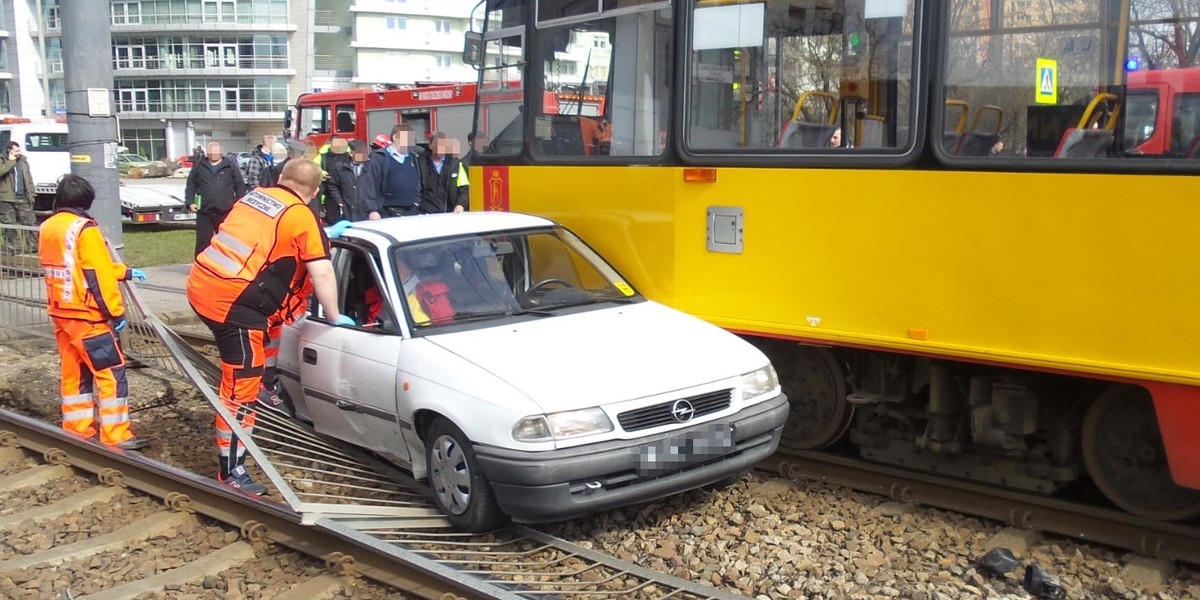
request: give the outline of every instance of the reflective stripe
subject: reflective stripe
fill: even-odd
[[[100,399],[98,403],[101,410],[117,408],[123,408],[127,406],[127,399],[123,397],[117,397],[119,398]]]
[[[219,241],[228,246],[235,252],[242,256],[246,256],[250,254],[251,248],[236,238],[226,232],[219,232],[215,237],[215,241]]]
[[[215,247],[211,245],[203,251],[202,256],[215,263],[224,269],[230,274],[237,274],[241,269],[237,263],[222,253]]]
[[[129,422],[129,417],[127,413],[123,413],[114,415],[101,414],[99,420],[99,421],[102,426],[107,425],[115,425]]]
[[[93,400],[93,394],[87,393],[83,394],[62,397],[62,404],[66,405],[71,404],[87,403],[90,404]]]
[[[94,419],[94,410],[90,409],[84,410],[63,411],[63,420],[69,422]]]
[[[63,277],[60,293],[60,298],[62,302],[83,301],[75,298],[75,288],[77,284],[75,280],[75,274],[77,270],[76,257],[79,236],[84,227],[89,223],[89,219],[80,217],[74,220],[66,233],[64,240],[64,250],[62,256],[67,277]]]
[[[459,187],[468,186],[469,184],[467,173],[464,167],[460,161],[457,176],[456,184],[458,188]]]
[[[228,441],[232,439],[232,431],[224,431],[217,429],[217,436],[218,440],[224,441],[228,443]]]

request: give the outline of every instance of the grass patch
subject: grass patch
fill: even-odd
[[[124,247],[122,254],[126,264],[132,267],[147,267],[192,263],[196,236],[194,227],[189,227],[170,225],[139,225],[125,227],[123,231]]]

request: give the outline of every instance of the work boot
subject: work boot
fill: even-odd
[[[217,478],[219,482],[233,488],[248,494],[258,496],[263,494],[267,491],[266,487],[252,480],[245,468],[244,465],[237,465],[228,476],[224,471],[220,472]]]
[[[289,405],[281,393],[279,383],[269,387],[264,385],[260,386],[257,396],[257,402],[265,407],[281,412],[289,417],[293,417],[294,413]]]
[[[136,437],[132,437],[127,440],[114,445],[114,447],[124,450],[130,451],[143,449],[150,445],[149,441]]]

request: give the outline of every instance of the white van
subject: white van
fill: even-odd
[[[19,143],[28,160],[36,194],[35,210],[50,210],[58,181],[61,176],[70,172],[70,160],[67,144],[67,124],[52,121],[34,122],[30,119],[14,118],[0,119],[0,152],[12,141]]]

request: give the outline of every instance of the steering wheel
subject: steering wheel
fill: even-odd
[[[570,283],[571,282],[556,278],[547,278],[532,285],[529,289],[524,292],[525,295],[531,294],[538,291],[542,288],[553,284],[557,284],[567,288],[576,287]]]

